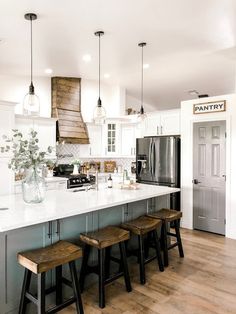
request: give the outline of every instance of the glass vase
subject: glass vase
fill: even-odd
[[[46,191],[46,185],[44,177],[43,177],[39,174],[39,170],[37,167],[33,167],[29,169],[28,169],[26,173],[26,175],[22,182],[22,188],[23,198],[26,203],[40,203],[44,200]]]

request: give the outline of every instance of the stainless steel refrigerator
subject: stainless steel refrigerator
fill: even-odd
[[[180,187],[180,136],[156,136],[154,137],[149,137],[141,138],[136,140],[136,172],[137,182],[149,184],[161,185],[173,187]],[[175,209],[180,209],[180,198],[179,193],[174,193],[171,198],[171,207]]]

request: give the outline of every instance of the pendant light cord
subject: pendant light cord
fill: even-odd
[[[142,47],[141,62],[142,63],[141,68],[142,66],[141,70],[142,68],[141,75],[141,110],[143,107],[143,45]]]
[[[33,84],[33,81],[32,83],[33,79],[33,47],[32,49],[33,45],[33,41],[32,30],[32,17],[30,20],[30,24],[31,40],[31,71],[30,69],[31,73],[31,84]]]
[[[100,67],[101,59],[101,49],[100,45],[101,47],[100,43],[100,39],[101,35],[99,33],[99,100],[100,98],[100,75],[101,69],[100,71],[101,65]]]

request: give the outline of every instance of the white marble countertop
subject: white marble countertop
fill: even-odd
[[[67,178],[63,177],[56,177],[52,176],[54,177],[46,177],[45,179],[46,183],[61,182],[66,182],[67,180]],[[16,181],[14,183],[15,186],[20,185],[21,185],[22,181],[20,180]]]
[[[87,213],[133,202],[169,194],[180,191],[178,188],[140,184],[138,190],[127,190],[114,187],[110,189],[101,184],[98,191],[94,190],[75,192],[71,190],[55,190],[47,191],[45,201],[39,204],[25,204],[21,194],[15,195],[0,196],[0,232],[4,232],[41,223],[54,220]]]

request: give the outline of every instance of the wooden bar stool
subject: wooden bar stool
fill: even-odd
[[[162,220],[161,239],[164,257],[164,266],[169,266],[168,250],[169,250],[177,246],[178,246],[179,253],[180,257],[184,257],[184,255],[182,243],[180,233],[180,220],[182,216],[182,212],[170,209],[162,209],[158,211],[153,213],[149,213],[148,216],[153,218],[160,219]],[[173,222],[175,231],[175,233],[174,233],[167,231],[167,227],[168,223],[170,223]],[[172,243],[173,244],[168,245],[168,236],[171,236],[177,238],[176,242]]]
[[[124,243],[128,240],[130,236],[129,232],[120,228],[112,226],[109,226],[94,232],[84,233],[80,234],[81,241],[85,243],[84,252],[84,256],[82,261],[82,265],[79,279],[81,291],[83,291],[84,287],[85,278],[87,274],[92,273],[96,273],[99,277],[99,307],[104,309],[105,305],[105,286],[115,280],[122,276],[124,276],[126,286],[126,290],[129,292],[132,290],[130,280],[127,262],[125,247]],[[98,265],[92,267],[88,265],[88,261],[91,247],[97,248],[98,252]],[[119,271],[111,276],[110,275],[109,267],[111,260],[115,262],[119,263],[120,267]],[[120,254],[121,259],[110,256],[111,247],[116,244],[119,244]]]
[[[19,309],[19,314],[25,314],[27,305],[29,301],[37,305],[37,314],[50,314],[55,313],[75,302],[76,304],[77,313],[84,314],[80,292],[75,264],[75,260],[82,257],[82,249],[74,244],[64,241],[60,241],[47,247],[19,253],[17,257],[19,263],[25,268],[25,272],[22,289],[21,298]],[[69,263],[70,272],[72,281],[70,285],[73,289],[74,296],[62,303],[62,285],[63,281],[62,272],[62,265],[68,263]],[[54,268],[56,269],[56,287],[51,288],[47,293],[45,287],[45,276],[46,272]],[[45,306],[45,298],[46,294],[51,292],[56,290],[56,305],[52,308],[46,311]],[[37,275],[37,298],[29,292],[32,272]]]
[[[145,216],[142,216],[134,220],[123,223],[121,226],[123,228],[138,236],[139,247],[138,252],[139,259],[140,275],[140,284],[146,284],[145,268],[145,264],[150,262],[155,259],[157,259],[160,271],[164,271],[163,263],[162,261],[160,243],[159,238],[157,232],[157,228],[162,226],[162,221],[160,220]],[[153,237],[154,244],[156,251],[156,255],[149,257],[145,257],[145,252],[144,237],[145,235]],[[145,244],[148,245],[148,243]]]

